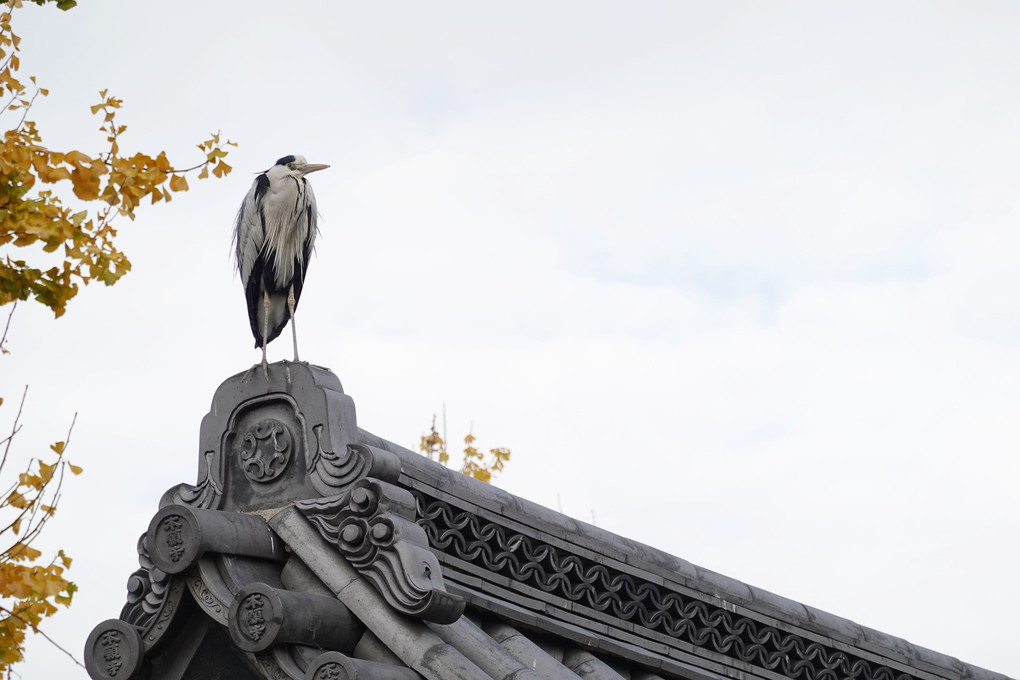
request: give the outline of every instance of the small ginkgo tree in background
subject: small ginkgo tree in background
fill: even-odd
[[[463,459],[459,471],[483,482],[490,483],[494,474],[501,472],[511,456],[510,449],[502,447],[490,448],[487,455],[474,446],[476,438],[471,431],[472,427],[464,439]],[[432,420],[432,424],[429,432],[420,437],[419,450],[427,457],[449,467],[450,456],[446,448],[446,442],[437,429],[435,414]]]
[[[22,0],[0,1],[0,130],[5,130],[0,148],[0,246],[5,248],[0,259],[0,305],[10,309],[0,342],[3,356],[9,353],[4,345],[17,302],[32,300],[49,308],[57,318],[64,314],[68,303],[82,287],[96,280],[111,286],[131,270],[130,260],[116,245],[116,218],[134,219],[140,204],[170,201],[173,194],[188,191],[187,174],[222,177],[232,170],[224,161],[231,142],[215,134],[197,146],[201,152],[193,166],[182,169],[170,161],[165,150],[153,153],[127,152],[121,147],[126,127],[116,118],[123,102],[104,91],[90,112],[102,121],[99,128],[105,139],[102,151],[56,150],[45,146],[38,125],[28,117],[37,99],[49,93],[32,78],[25,80],[19,75],[21,38],[12,31],[13,13],[22,7]],[[82,665],[39,628],[44,619],[57,611],[57,605],[69,606],[77,587],[64,576],[72,560],[60,550],[49,561],[32,544],[57,510],[65,472],[80,473],[81,469],[64,459],[70,435],[50,446],[51,452],[19,464],[12,445],[19,430],[27,389],[21,396],[9,432],[0,445],[0,674],[22,659],[27,631],[38,632]],[[39,5],[54,3],[62,11],[74,7],[74,0],[31,0]]]

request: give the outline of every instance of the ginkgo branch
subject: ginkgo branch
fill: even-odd
[[[53,478],[51,476],[37,492],[33,498],[28,501],[31,512],[28,518],[28,528],[18,543],[25,547],[29,546],[42,529],[48,520],[53,516],[52,512],[43,511],[42,517],[36,522],[36,518],[43,505],[44,495],[52,483]],[[65,473],[66,461],[60,460],[56,463],[57,469],[56,487],[51,494],[49,503],[45,504],[52,508],[58,507]],[[77,419],[77,413],[75,413],[62,449],[62,452],[58,455],[62,456],[70,442],[70,437]],[[11,554],[9,547],[4,555],[12,558],[20,555],[24,548]],[[1,534],[12,527],[0,531]]]
[[[175,170],[165,151],[148,154],[120,149],[126,128],[117,118],[122,101],[104,91],[91,113],[99,115],[106,144],[91,152],[46,148],[36,123],[27,113],[49,94],[34,78],[20,79],[20,38],[11,30],[11,13],[22,5],[20,0],[0,0],[0,116],[6,115],[0,151],[0,244],[27,254],[30,247],[42,252],[46,266],[32,262],[32,254],[17,256],[6,251],[0,258],[0,304],[12,304],[0,340],[0,354],[7,354],[7,335],[18,301],[33,298],[60,316],[82,287],[96,280],[110,286],[132,269],[127,256],[117,248],[115,221],[118,216],[132,219],[144,199],[155,203],[189,189],[184,174],[199,170],[198,178],[221,177],[232,170],[224,160],[232,143],[216,134],[199,145],[204,161],[186,170]],[[65,474],[82,472],[64,457],[77,418],[75,413],[64,441],[51,446],[57,458],[32,458],[23,472],[12,471],[13,441],[21,432],[26,386],[7,437],[0,439],[0,472],[7,471],[15,481],[0,500],[6,526],[0,525],[5,545],[0,546],[0,592],[7,616],[0,615],[0,673],[12,678],[11,665],[23,659],[25,631],[37,631],[81,666],[77,659],[39,629],[44,619],[55,613],[57,605],[69,605],[77,587],[62,576],[72,561],[61,550],[48,567],[39,564],[40,551],[32,546],[61,501]],[[62,263],[50,267],[46,258],[62,248]],[[61,10],[74,5],[74,0],[57,0]],[[66,188],[74,194],[65,203]]]
[[[0,553],[0,558],[7,560],[17,558],[40,533],[53,513],[42,509],[43,504],[53,509],[58,506],[67,463],[62,458],[54,464],[56,469],[55,487],[50,486],[55,482],[53,476],[44,479],[36,489],[34,494],[22,498],[23,507],[10,523],[0,530],[0,536],[27,521],[26,527],[22,533],[19,539]],[[0,462],[0,472],[6,462],[12,441],[20,429],[20,419],[27,394],[28,386],[25,386],[11,432],[4,441],[4,451],[3,458]],[[5,490],[0,498],[0,508],[13,506],[10,500],[12,494],[24,486],[20,478],[11,487]],[[67,449],[77,417],[75,413],[65,439],[58,455],[62,456]],[[29,461],[25,476],[30,475],[34,459]],[[47,492],[51,493],[49,503],[44,503]]]
[[[31,627],[34,632],[40,634],[51,644],[69,657],[75,664],[84,669],[85,667],[82,663],[78,661],[77,657],[70,652],[58,643],[51,637],[37,626],[26,620],[17,613],[0,605],[0,612],[6,612],[8,616],[14,618]]]
[[[17,100],[24,90],[12,92],[10,100],[5,103],[2,110],[0,110],[0,115],[9,111],[12,110],[12,106]],[[23,118],[21,123],[14,130],[20,129],[21,125],[25,119]],[[1,72],[4,69],[0,69]]]
[[[10,53],[3,62],[0,66],[0,71],[6,71],[11,66],[13,58],[14,58],[16,50]]]
[[[172,168],[167,172],[175,174],[184,174],[195,171],[210,165],[215,161],[211,160],[207,160],[189,168],[183,169]]]
[[[37,87],[31,98],[22,108],[23,112],[20,120],[18,124],[13,130],[20,130],[24,124],[29,111],[31,107],[40,93],[40,88]],[[24,90],[22,90],[19,94],[23,94]]]

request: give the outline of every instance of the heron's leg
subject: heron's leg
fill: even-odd
[[[268,292],[264,291],[264,298],[263,302],[264,312],[262,343],[262,366],[267,382],[268,380],[267,347],[267,341],[269,320],[270,300]]]
[[[294,295],[293,284],[289,288],[288,299],[287,299],[290,316],[290,321],[292,328],[294,351],[294,361],[299,362],[296,332],[295,315],[296,301]]]

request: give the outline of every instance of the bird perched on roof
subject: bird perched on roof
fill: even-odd
[[[281,158],[270,168],[256,177],[237,214],[233,237],[236,263],[245,291],[250,323],[256,348],[262,347],[262,366],[267,366],[266,345],[280,335],[287,322],[291,321],[294,346],[294,360],[299,362],[294,316],[317,233],[317,210],[315,196],[305,175],[330,167],[324,164],[309,164],[302,156],[290,155]]]

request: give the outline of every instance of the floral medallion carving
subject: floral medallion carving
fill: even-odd
[[[289,462],[294,447],[290,432],[284,424],[274,418],[265,418],[250,426],[241,438],[239,453],[241,467],[246,477],[251,481],[264,483],[272,481],[281,475]]]

